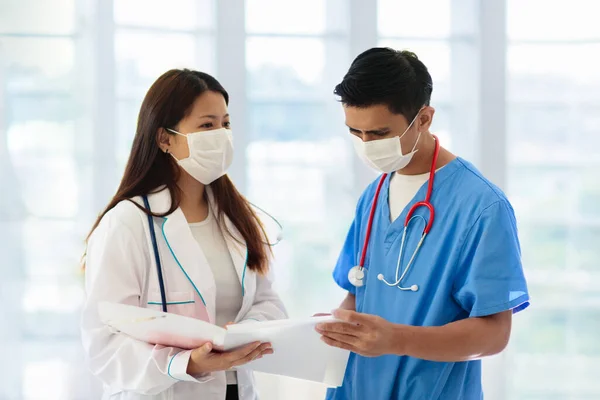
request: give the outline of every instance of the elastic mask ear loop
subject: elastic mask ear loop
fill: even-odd
[[[415,117],[413,119],[409,125],[406,129],[399,137],[400,138],[402,138],[410,129],[416,120],[419,115],[421,110],[419,110],[419,111]]]
[[[401,139],[408,131],[412,126],[419,116],[421,111],[425,108],[423,107],[421,107],[418,112],[409,125],[403,133],[403,134],[399,136],[399,139]],[[412,149],[409,153],[410,153],[414,152],[418,143],[422,132],[420,130],[419,133],[414,145]]]
[[[166,128],[166,130],[178,135],[182,136],[187,137],[187,135],[185,135],[174,130],[169,128]]]
[[[187,142],[187,135],[182,134],[174,130],[169,128],[165,128],[166,130],[178,135],[185,137]],[[173,154],[174,153],[168,152],[168,154],[170,154],[176,162],[177,162],[181,161],[177,159]],[[189,146],[189,141],[188,143],[188,148]]]
[[[420,130],[419,133],[414,145],[411,151],[411,153],[415,151],[416,148],[420,138],[422,132]]]

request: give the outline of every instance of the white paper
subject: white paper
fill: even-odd
[[[144,308],[120,304],[103,302],[99,304],[99,312],[101,320],[114,329],[144,342],[186,349],[194,349],[209,341],[217,348],[228,350],[256,341],[271,342],[275,354],[267,355],[238,368],[307,380],[322,383],[331,387],[336,387],[342,384],[349,355],[348,351],[326,345],[314,329],[317,323],[335,320],[332,316],[257,322],[233,325],[225,329],[201,320]]]
[[[201,320],[139,307],[115,303],[101,302],[98,307],[101,321],[111,327],[136,339],[152,344],[157,344],[185,349],[194,349],[209,341],[217,348],[222,347],[225,341],[226,329],[217,326]]]
[[[335,320],[330,316],[316,317],[237,325],[230,327],[225,339],[225,347],[236,345],[244,340],[270,342],[273,347],[274,353],[239,367],[237,369],[249,369],[254,371],[297,378],[322,383],[330,387],[338,387],[342,384],[349,355],[348,351],[342,349],[331,347],[324,343],[314,328],[317,323]]]

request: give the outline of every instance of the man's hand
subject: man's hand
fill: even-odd
[[[483,317],[472,317],[439,326],[430,326],[424,327],[395,324],[377,316],[345,310],[336,310],[333,315],[343,322],[332,322],[319,324],[316,329],[322,335],[322,339],[329,345],[349,350],[358,354],[371,357],[386,354],[401,356],[408,356],[425,360],[440,362],[463,362],[497,354],[505,348],[510,337],[512,317],[512,311],[509,310]]]
[[[367,357],[375,357],[392,353],[392,347],[398,340],[398,326],[380,317],[372,315],[359,313],[349,310],[337,309],[332,315],[342,322],[330,322],[318,324],[316,329],[322,336],[322,340],[331,346],[342,348]]]

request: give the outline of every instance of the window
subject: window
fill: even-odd
[[[506,84],[492,89],[506,107],[506,128],[496,129],[508,155],[496,167],[517,214],[524,261],[532,296],[532,308],[515,318],[512,345],[502,359],[502,369],[493,371],[489,400],[600,399],[596,367],[600,359],[600,289],[600,182],[597,171],[600,166],[600,26],[596,22],[600,4],[595,0],[548,1],[544,0],[389,0],[367,1],[329,0],[171,0],[167,6],[163,0],[5,0],[0,3],[0,184],[5,189],[0,198],[0,302],[0,350],[12,362],[1,367],[0,399],[69,400],[99,399],[100,385],[85,369],[79,337],[79,312],[84,296],[79,260],[88,228],[117,186],[134,136],[140,103],[151,82],[170,68],[188,67],[214,74],[229,89],[236,146],[235,181],[247,197],[283,223],[285,240],[274,248],[278,289],[294,317],[332,309],[343,295],[330,276],[354,212],[357,196],[373,176],[354,156],[340,106],[332,93],[357,53],[375,45],[413,50],[429,68],[434,81],[432,105],[437,109],[432,130],[450,150],[489,169],[485,162],[497,149],[480,143],[486,135],[481,104],[490,99],[481,97],[483,49],[506,49]],[[259,386],[263,400],[323,398],[321,386],[260,375]],[[506,37],[489,37],[483,7],[507,4]]]
[[[593,1],[551,2],[532,0],[523,1],[509,0],[508,5],[508,122],[509,192],[514,204],[520,228],[524,263],[527,273],[533,302],[532,310],[520,316],[514,334],[509,363],[516,368],[510,372],[510,399],[536,399],[563,398],[592,399],[600,396],[600,385],[589,371],[600,359],[597,336],[599,291],[594,283],[598,281],[600,268],[598,245],[600,238],[600,209],[596,207],[600,184],[595,172],[600,164],[596,142],[600,125],[596,108],[600,105],[598,69],[600,65],[596,55],[600,49],[600,28],[589,20],[600,11],[600,5]],[[536,24],[530,23],[534,15]]]

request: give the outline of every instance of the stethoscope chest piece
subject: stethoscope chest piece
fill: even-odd
[[[360,266],[355,266],[349,270],[348,275],[348,279],[351,284],[356,287],[361,287],[364,285],[364,281],[365,273],[364,268]]]

